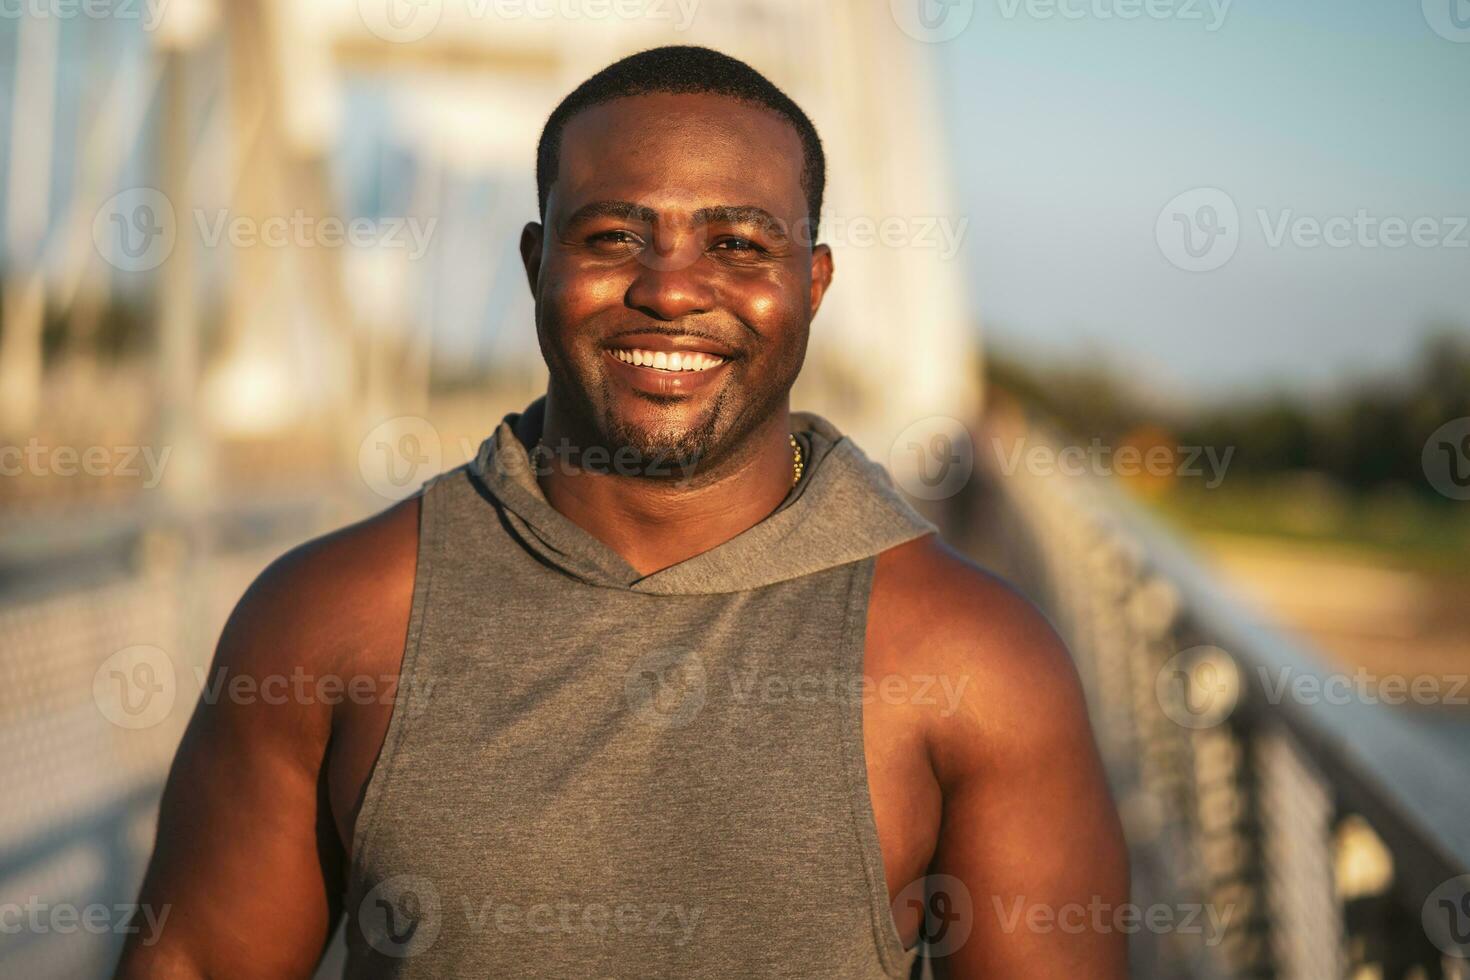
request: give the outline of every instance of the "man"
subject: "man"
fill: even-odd
[[[856,448],[821,418],[789,412],[788,396],[834,267],[828,247],[812,244],[825,176],[821,145],[802,110],[749,66],[707,49],[673,46],[631,56],[584,82],[548,119],[537,158],[541,222],[527,225],[520,242],[550,380],[545,398],[505,420],[470,462],[380,515],[291,551],[253,584],[224,629],[214,668],[232,675],[387,679],[385,697],[207,700],[197,709],[170,775],[142,902],[172,909],[161,941],[125,950],[123,977],[308,976],[344,910],[351,976],[746,977],[907,977],[922,930],[938,973],[959,978],[1123,977],[1124,943],[1109,914],[1127,899],[1126,860],[1069,656],[1041,616],[1006,587],[945,547]]]

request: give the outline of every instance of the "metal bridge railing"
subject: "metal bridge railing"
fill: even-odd
[[[1470,725],[1431,727],[1409,709],[1390,709],[1367,698],[1303,697],[1292,692],[1334,690],[1326,663],[1231,601],[1192,558],[1101,478],[1029,473],[1022,466],[1012,473],[982,472],[971,521],[989,539],[984,556],[1044,607],[1074,653],[1130,842],[1135,871],[1135,902],[1193,903],[1229,918],[1216,942],[1191,931],[1140,933],[1133,943],[1134,974],[1141,977],[1418,978],[1470,978]],[[1028,431],[1004,435],[1048,444],[1046,437]]]
[[[336,521],[319,502],[297,502],[293,506],[234,508],[164,532],[146,522],[111,521],[86,533],[87,516],[73,513],[68,521],[89,544],[38,575],[23,575],[16,568],[37,568],[23,530],[12,525],[0,554],[0,576],[9,593],[0,602],[0,782],[6,801],[0,808],[0,975],[37,978],[102,977],[111,973],[151,849],[163,779],[196,702],[220,627],[247,585],[272,559],[307,534]],[[106,568],[100,581],[91,570]]]

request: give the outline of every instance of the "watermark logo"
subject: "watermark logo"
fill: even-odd
[[[109,721],[121,728],[137,730],[151,727],[163,721],[170,715],[177,696],[177,679],[172,661],[162,649],[148,645],[136,645],[118,651],[109,657],[98,667],[93,679],[93,698],[100,712]]]
[[[157,268],[172,254],[177,236],[176,216],[171,201],[160,191],[146,186],[122,190],[106,201],[95,214],[92,226],[93,241],[99,255],[111,265],[125,272],[142,272]]]
[[[0,0],[0,20],[15,20],[22,17],[67,20],[82,18],[94,20],[138,21],[144,31],[153,32],[160,26],[170,0]]]
[[[1443,496],[1456,500],[1470,500],[1470,417],[1462,417],[1447,422],[1434,431],[1426,441],[1421,454],[1422,467],[1429,484]]]
[[[299,207],[288,214],[269,215],[264,218],[235,214],[224,208],[208,210],[197,208],[191,212],[201,244],[210,250],[225,242],[236,249],[263,248],[350,248],[360,250],[390,249],[403,251],[409,261],[418,261],[427,254],[438,221],[438,217],[396,216],[343,218],[336,215],[314,215]]]
[[[1167,260],[1181,270],[1192,272],[1208,272],[1221,268],[1236,254],[1240,240],[1240,222],[1238,208],[1230,196],[1219,188],[1204,187],[1187,191],[1173,198],[1161,211],[1156,222],[1155,235],[1158,246]]]
[[[968,216],[939,214],[911,215],[891,214],[877,215],[831,212],[822,214],[820,221],[821,240],[834,248],[866,249],[881,248],[934,252],[942,263],[954,259],[960,251],[970,223]],[[810,219],[803,219],[798,228],[798,240],[805,246],[810,247],[818,242],[819,237],[813,234]]]
[[[1470,705],[1467,689],[1470,685],[1470,675],[1460,674],[1378,675],[1360,666],[1351,674],[1334,672],[1323,675],[1312,672],[1298,672],[1288,666],[1272,671],[1261,665],[1257,670],[1260,690],[1266,703],[1276,705],[1288,700],[1301,705],[1325,704],[1338,706],[1358,704],[1399,706],[1409,704],[1424,706]]]
[[[1273,215],[1266,209],[1257,209],[1257,218],[1266,245],[1273,249],[1282,248],[1289,242],[1293,247],[1306,250],[1324,247],[1338,250],[1351,248],[1396,250],[1409,246],[1422,249],[1439,248],[1470,249],[1470,217],[1422,215],[1412,218],[1400,215],[1378,216],[1361,207],[1353,215],[1339,214],[1321,218],[1311,215],[1300,215],[1288,207]]]
[[[141,946],[149,947],[157,943],[173,906],[168,904],[156,907],[148,904],[118,904],[92,903],[80,906],[72,903],[52,903],[32,894],[25,902],[0,902],[0,935],[15,935],[24,933],[34,935],[57,934],[67,935],[84,932],[94,935],[141,935]]]
[[[924,500],[938,500],[952,497],[966,487],[974,470],[975,456],[973,440],[967,427],[957,419],[945,416],[930,416],[915,422],[904,429],[891,445],[888,458],[889,469],[898,485],[912,497]]]
[[[1248,675],[1228,653],[1210,645],[1183,651],[1168,662],[1156,677],[1157,699],[1165,715],[1185,728],[1208,728],[1225,720],[1234,711],[1249,675],[1255,695],[1264,704],[1331,705],[1470,706],[1470,674],[1376,674],[1360,666],[1350,673],[1305,671],[1289,666],[1272,668],[1257,664]]]
[[[67,445],[51,446],[32,436],[25,445],[0,445],[0,477],[39,476],[72,477],[76,476],[140,478],[142,489],[155,489],[161,481],[173,447],[95,445],[83,447]]]
[[[1298,213],[1294,208],[1276,209],[1256,208],[1254,212],[1262,243],[1267,249],[1338,250],[1392,251],[1410,247],[1418,249],[1470,249],[1470,215],[1436,215],[1374,214],[1368,208],[1322,216]],[[1177,196],[1161,211],[1155,227],[1157,243],[1165,256],[1177,268],[1193,272],[1211,272],[1225,265],[1237,252],[1243,231],[1239,210],[1233,199],[1216,188],[1199,188]]]
[[[389,43],[409,43],[420,40],[429,35],[438,25],[442,17],[443,9],[442,0],[357,0],[358,13],[365,27],[378,38]]]
[[[1218,31],[1224,24],[1234,0],[997,0],[1003,19],[1013,20],[1022,9],[1031,20],[1061,19],[1071,21],[1089,19],[1101,21],[1133,21],[1144,17],[1156,21],[1203,22],[1205,31],[1211,33]]]
[[[638,206],[619,207],[606,216],[616,222],[589,230],[587,241],[594,253],[612,259],[629,258],[657,272],[681,271],[708,257],[735,266],[759,263],[767,250],[786,247],[813,248],[822,243],[836,249],[882,249],[932,252],[942,263],[954,260],[961,250],[970,222],[969,216],[945,214],[885,214],[825,212],[815,220],[808,214],[793,221],[745,208],[694,209],[701,196],[679,186],[665,186]]]
[[[408,718],[419,717],[427,707],[438,681],[435,677],[418,674],[403,680],[395,673],[377,675],[363,674],[309,673],[298,663],[289,673],[276,672],[260,674],[237,671],[232,673],[228,665],[219,665],[209,672],[203,665],[194,667],[193,676],[202,704],[220,704],[280,706],[284,705],[349,704],[408,705]]]
[[[1008,903],[996,894],[990,899],[1001,930],[1008,934],[1023,930],[1038,934],[1133,934],[1141,932],[1202,936],[1205,947],[1215,947],[1224,939],[1237,908],[1233,903],[1221,907],[1211,904],[1185,903],[1174,905],[1158,903],[1144,906],[1128,903],[1113,905],[1094,895],[1087,903],[1071,902],[1058,905],[1028,902],[1024,896],[1017,896]]]
[[[702,660],[697,653],[669,650],[645,654],[625,674],[624,693],[631,710],[641,721],[658,728],[679,728],[688,725],[703,709],[707,696],[708,680]]]
[[[682,947],[692,942],[705,908],[665,902],[603,902],[583,903],[571,901],[540,902],[521,904],[499,901],[476,902],[466,896],[463,904],[468,932],[478,936],[489,926],[506,935],[541,934],[585,935],[605,937],[612,933],[669,941],[673,946]]]
[[[999,436],[991,441],[998,472],[1008,477],[1023,471],[1032,476],[1105,477],[1200,478],[1205,489],[1215,489],[1222,484],[1236,448],[1230,445],[1221,450],[1213,446],[1154,444],[1145,446],[1131,443],[1113,447],[1095,436],[1088,445],[1054,446],[1044,442],[1029,443],[1025,437],[1015,438],[1008,447]]]
[[[926,876],[908,884],[892,901],[891,910],[896,921],[903,921],[916,914],[922,915],[918,939],[928,956],[936,958],[947,956],[961,948],[968,939],[975,924],[975,911],[970,893],[963,881],[950,875],[936,874]]]
[[[974,0],[890,0],[890,12],[899,29],[911,38],[924,43],[942,43],[958,37],[968,26],[974,15]]]
[[[224,245],[239,249],[261,248],[399,250],[405,253],[409,261],[418,261],[427,254],[438,223],[438,217],[388,216],[381,217],[318,215],[299,208],[287,213],[258,216],[236,214],[225,208],[209,209],[195,208],[188,212],[184,230],[197,236],[201,248],[216,249]],[[179,218],[166,194],[152,188],[142,187],[123,191],[109,199],[95,214],[92,227],[94,244],[103,259],[120,270],[134,272],[151,271],[166,262],[178,244]]]
[[[408,958],[422,953],[433,945],[442,927],[441,897],[433,882],[421,875],[396,875],[383,880],[366,893],[358,908],[358,922],[364,938],[373,949],[392,958]]]
[[[651,21],[680,32],[689,30],[702,0],[467,0],[455,7],[455,13],[474,21],[493,20],[499,22],[526,20],[562,22]],[[358,0],[359,16],[370,33],[389,43],[410,43],[421,40],[434,32],[443,18],[443,0]]]
[[[836,669],[803,673],[768,672],[758,668],[727,671],[730,702],[736,704],[825,703],[911,705],[938,708],[939,717],[949,718],[957,713],[971,679],[970,675],[928,674],[887,674],[876,678],[870,675],[853,676]]]
[[[1178,653],[1167,662],[1156,676],[1156,697],[1164,715],[1184,728],[1203,729],[1213,727],[1228,718],[1238,703],[1242,686],[1240,671],[1233,657],[1225,651],[1215,646],[1197,646]]]
[[[1470,0],[1422,0],[1422,9],[1425,20],[1433,31],[1441,37],[1456,43],[1470,43]]]
[[[1470,874],[1457,876],[1442,883],[1431,892],[1422,907],[1421,920],[1426,934],[1433,944],[1446,955],[1463,959],[1470,959]]]
[[[442,465],[442,445],[437,429],[426,419],[416,416],[399,416],[383,422],[370,431],[360,444],[358,460],[360,476],[373,492],[389,500],[402,500],[412,495],[426,479],[438,473]]]

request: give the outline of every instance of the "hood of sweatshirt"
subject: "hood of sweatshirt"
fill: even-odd
[[[644,576],[608,546],[553,508],[541,492],[527,447],[515,434],[522,416],[541,415],[545,399],[538,399],[524,413],[509,413],[467,466],[500,506],[517,539],[539,559],[588,584],[656,595],[692,595],[728,593],[755,589],[866,558],[936,530],[906,502],[886,472],[826,420],[814,414],[801,412],[791,414],[792,431],[802,446],[803,476],[774,513],[714,548]]]

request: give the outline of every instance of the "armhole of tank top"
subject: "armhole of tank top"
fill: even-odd
[[[399,678],[387,729],[363,791],[363,799],[353,830],[353,844],[348,866],[350,877],[363,867],[374,839],[383,798],[390,782],[396,752],[406,735],[406,730],[417,706],[412,703],[419,691],[414,679],[414,670],[419,651],[429,591],[440,539],[441,525],[437,498],[447,474],[434,479],[420,491],[418,541],[410,615],[399,671]]]
[[[863,730],[863,698],[842,699],[842,728],[844,765],[858,850],[867,886],[874,940],[882,968],[894,980],[907,980],[918,951],[905,949],[890,907],[887,881],[868,776]],[[860,679],[864,666],[868,607],[876,559],[870,557],[854,563],[842,640],[847,666]]]

